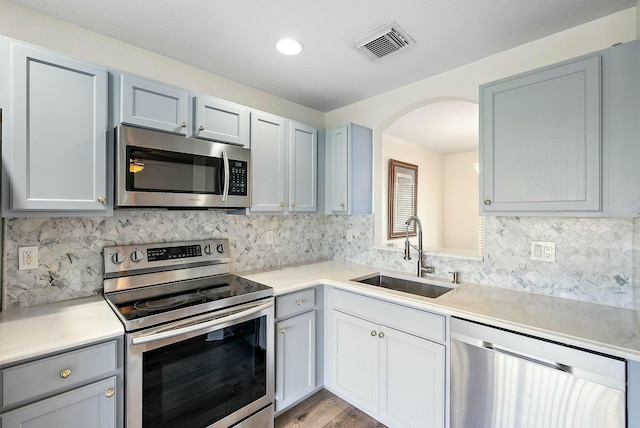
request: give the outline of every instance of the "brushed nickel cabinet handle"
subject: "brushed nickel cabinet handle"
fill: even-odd
[[[285,206],[285,202],[281,201],[280,204],[279,204],[281,208],[284,208]]]
[[[296,305],[301,305],[302,301],[300,300],[296,300]]]
[[[69,369],[65,369],[60,373],[60,377],[64,379],[65,379],[69,378],[71,374],[71,370]]]
[[[380,332],[378,336],[380,338],[384,338],[384,336],[385,336],[383,332]]]
[[[105,394],[107,396],[105,397],[112,398],[115,394],[115,393],[114,389],[111,389],[111,388],[107,390]]]
[[[486,199],[485,201],[484,199],[484,205],[488,206],[492,204],[492,201],[490,199]]]
[[[371,336],[375,337],[377,334],[378,333],[374,330],[372,331],[371,332]]]
[[[280,333],[283,334],[285,334],[286,331],[283,327],[281,330],[280,328]]]
[[[200,131],[204,131],[205,129],[204,125],[200,125],[199,128]]]
[[[187,127],[187,122],[182,122],[181,125],[182,129],[183,128]]]
[[[106,199],[105,197],[101,196],[97,198],[98,202],[101,203],[105,203]]]

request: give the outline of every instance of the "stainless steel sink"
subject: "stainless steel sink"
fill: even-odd
[[[384,275],[380,274],[376,274],[376,275],[360,278],[353,279],[353,281],[367,284],[403,292],[431,298],[437,298],[453,290],[452,288],[432,284],[423,280],[414,280]]]

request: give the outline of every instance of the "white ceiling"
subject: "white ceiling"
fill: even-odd
[[[12,0],[16,3],[97,32],[175,59],[324,112],[376,95],[510,48],[636,5],[634,0],[321,0],[107,0]],[[373,63],[350,47],[355,40],[392,20],[396,21],[418,44]],[[304,44],[304,51],[297,57],[285,57],[274,50],[276,40],[286,36],[296,38]]]
[[[479,108],[477,103],[451,100],[429,104],[412,111],[403,116],[386,129],[385,133],[405,141],[420,145],[430,150],[444,154],[464,153],[478,150],[479,136]]]

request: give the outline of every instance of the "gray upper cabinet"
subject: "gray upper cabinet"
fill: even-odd
[[[637,79],[640,66],[640,39],[575,59],[481,86],[480,97],[481,210],[487,215],[540,215],[632,217],[640,215],[640,168],[636,165],[640,155],[638,140],[640,133],[640,86]]]
[[[217,98],[205,95],[199,95],[194,98],[194,122],[193,133],[194,137],[240,145],[249,148],[250,111],[247,107]]]
[[[251,212],[285,212],[288,203],[285,199],[286,190],[285,185],[286,170],[285,145],[285,119],[268,113],[253,111],[251,115],[251,148],[252,164],[251,173],[252,199]]]
[[[318,133],[317,129],[311,127],[300,123],[289,121],[288,151],[289,155],[289,190],[290,210],[294,212],[317,212],[317,158],[318,148],[317,143]]]
[[[603,186],[605,190],[603,199],[606,215],[613,216],[634,217],[640,215],[640,168],[638,164],[640,157],[640,81],[639,77],[640,63],[640,39],[611,47],[605,51],[603,66],[604,79],[603,84],[603,137],[604,141],[603,162],[604,175]]]
[[[253,111],[251,115],[252,186],[252,212],[292,213],[297,212],[304,213],[317,211],[317,129],[265,112]]]
[[[4,76],[2,100],[3,114],[3,215],[15,216],[25,212],[83,212],[93,215],[109,215],[111,203],[108,199],[107,160],[107,72],[104,68],[9,39],[3,39]]]
[[[122,74],[120,78],[120,122],[124,123],[183,135],[187,135],[189,122],[188,113],[189,93],[184,90],[160,83],[128,75]]]
[[[368,214],[372,212],[373,163],[372,152],[372,130],[355,124],[350,124],[327,131],[326,138],[326,159],[327,166],[326,205],[328,213],[339,214]]]
[[[484,85],[480,87],[481,109],[481,193],[481,205],[486,215],[495,212],[601,211],[601,54],[596,54]]]

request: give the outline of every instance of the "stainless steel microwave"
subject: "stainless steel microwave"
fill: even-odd
[[[249,207],[251,199],[249,184],[250,164],[250,149],[222,143],[184,137],[157,131],[127,126],[119,126],[116,131],[116,160],[115,183],[116,203],[117,207],[155,207],[192,209],[197,208],[238,208]]]

